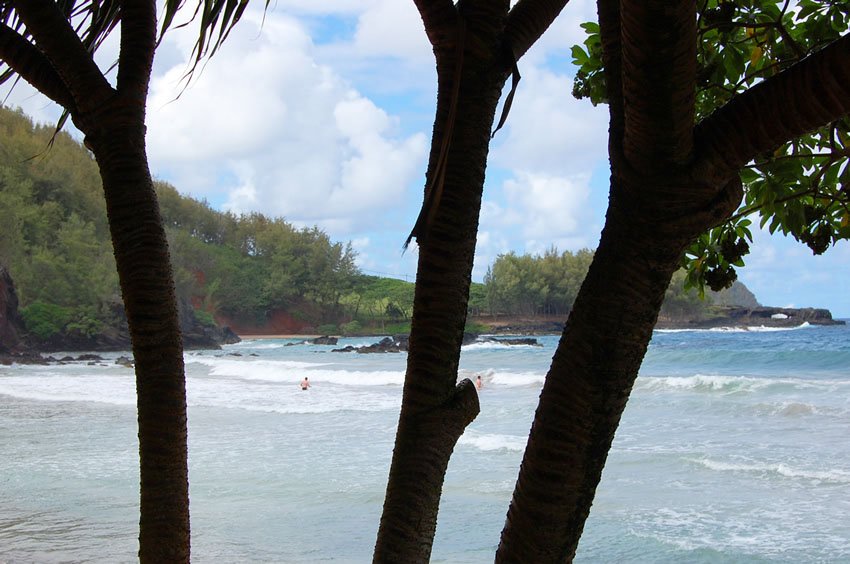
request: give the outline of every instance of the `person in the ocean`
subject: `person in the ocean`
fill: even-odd
[[[481,376],[482,375],[478,375],[476,379],[476,387],[479,391],[480,390],[483,388],[483,382]]]
[[[302,390],[306,390],[310,388],[310,384],[307,377],[304,377],[303,381],[300,383],[301,387]]]

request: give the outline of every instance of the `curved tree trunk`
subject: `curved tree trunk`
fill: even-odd
[[[605,227],[591,266],[571,312],[543,388],[496,558],[496,562],[565,562],[573,559],[611,444],[649,342],[665,293],[683,250],[691,238],[686,235],[668,232],[651,222],[637,223],[631,219],[634,208],[612,200]]]
[[[460,88],[442,195],[431,228],[419,238],[419,260],[407,367],[401,411],[381,522],[374,555],[374,562],[425,562],[430,557],[443,481],[450,456],[459,437],[479,412],[477,392],[469,379],[457,384],[457,373],[467,307],[490,130],[504,77],[493,73],[491,61],[475,63],[468,54],[464,63],[465,75]],[[440,66],[437,124],[444,124],[448,116],[454,81],[452,76],[454,57],[450,63]],[[435,128],[429,179],[434,177],[445,129],[439,125]]]
[[[121,289],[131,335],[135,364],[138,412],[140,465],[140,562],[189,562],[189,529],[186,396],[182,347],[173,282],[166,239],[145,152],[143,116],[138,109],[116,107],[99,114],[96,126],[87,128],[86,143],[94,153],[102,177],[108,217]]]

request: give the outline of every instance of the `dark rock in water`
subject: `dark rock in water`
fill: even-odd
[[[126,356],[119,356],[114,363],[120,365],[130,368],[134,367],[134,360]]]
[[[51,363],[57,362],[55,358],[51,357],[44,357],[37,353],[30,351],[19,351],[21,352],[4,353],[0,353],[0,365],[22,364],[33,365],[45,365]]]
[[[407,349],[407,347],[402,348],[401,344],[391,337],[385,337],[378,342],[371,345],[360,347],[358,348],[357,353],[365,354],[370,353],[397,353]]]
[[[335,345],[338,343],[338,339],[339,338],[325,335],[320,337],[315,338],[308,341],[308,343],[316,345]]]
[[[96,361],[103,360],[103,358],[96,354],[87,353],[89,354],[82,354],[78,356],[77,356],[76,360],[79,361]]]
[[[75,359],[73,356],[67,355],[59,359],[59,362],[71,362],[75,360]]]
[[[340,349],[334,349],[330,352],[355,352],[364,354],[375,353],[395,353],[407,351],[409,342],[407,335],[398,335],[400,336],[385,337],[378,342],[373,344],[359,347],[355,347],[350,345]]]
[[[510,345],[543,346],[534,338],[523,337],[521,338],[492,338],[487,340],[489,341],[496,342],[501,344]]]
[[[464,331],[462,341],[462,346],[471,344],[477,342],[479,338],[479,334],[475,333],[465,332]]]
[[[463,338],[462,345],[467,345],[475,343],[496,343],[506,345],[516,345],[539,346],[543,346],[537,340],[536,338],[528,337],[500,337],[482,336],[472,333],[464,333]]]

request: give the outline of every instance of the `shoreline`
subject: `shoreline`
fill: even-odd
[[[318,338],[324,336],[317,334],[256,334],[258,335],[250,334],[237,334],[238,337],[243,340],[253,340],[276,339],[291,339],[295,338],[308,339]]]

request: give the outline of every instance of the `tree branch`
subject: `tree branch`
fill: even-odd
[[[424,23],[424,28],[427,36],[434,49],[444,46],[445,42],[454,38],[454,30],[457,23],[457,11],[451,0],[413,0],[416,6]]]
[[[121,8],[121,38],[117,84],[119,92],[130,95],[136,98],[144,105],[151,73],[156,42],[156,4],[147,0],[123,0]]]
[[[515,57],[518,61],[547,29],[560,13],[569,0],[519,0],[509,12],[505,30],[505,36],[509,43]]]
[[[763,81],[737,96],[702,121],[696,128],[696,139],[699,155],[699,170],[715,175],[726,177],[732,175],[758,155],[775,149],[782,144],[842,117],[850,114],[850,35],[845,35],[828,46],[778,74]]]
[[[49,0],[17,0],[13,2],[19,16],[39,47],[43,51],[77,103],[77,110],[85,112],[97,108],[105,98],[112,94],[113,90],[69,23],[60,11],[55,3]]]
[[[618,145],[623,138],[624,124],[624,107],[622,79],[622,53],[620,19],[620,0],[598,0],[597,6],[600,29],[600,37],[603,50],[602,57],[609,109],[609,155],[622,155],[622,146]],[[612,164],[618,164],[613,159]]]
[[[695,4],[687,0],[647,2],[643,0],[622,0],[620,9],[621,15],[622,57],[625,126],[623,144],[624,155],[632,167],[644,174],[658,174],[672,165],[686,165],[690,160],[693,149],[693,130],[695,106],[696,54],[697,34]]]
[[[76,107],[73,98],[67,88],[46,57],[31,43],[7,26],[3,25],[0,29],[0,57],[12,70],[46,96],[68,110],[72,110]]]

